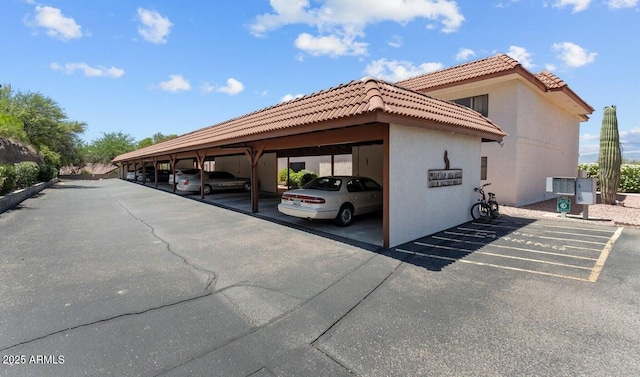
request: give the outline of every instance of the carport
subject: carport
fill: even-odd
[[[256,183],[260,180],[261,190],[275,188],[276,164],[277,156],[310,153],[344,153],[345,148],[380,144],[382,152],[382,183],[384,190],[382,232],[383,246],[391,247],[426,234],[460,224],[468,219],[468,208],[475,200],[472,189],[480,182],[480,144],[487,141],[501,141],[506,134],[489,119],[466,107],[438,99],[372,78],[364,78],[283,103],[186,134],[171,140],[118,156],[112,161],[120,166],[122,174],[126,174],[124,166],[152,163],[169,162],[174,172],[176,160],[195,159],[201,171],[207,159],[226,156],[244,155],[250,167],[252,183],[251,202],[252,212],[259,212],[259,191]],[[453,169],[460,172],[460,178],[438,187],[432,185],[433,172],[449,172]]]

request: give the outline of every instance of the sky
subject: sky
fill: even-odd
[[[90,0],[0,0],[0,18],[2,22],[0,66],[0,83],[23,92],[38,92],[55,100],[71,120],[85,122],[88,126],[81,139],[90,142],[112,132],[124,132],[140,140],[158,133],[179,135],[367,76],[393,82],[502,53],[513,57],[534,74],[547,69],[565,81],[572,90],[595,109],[589,121],[580,124],[580,159],[597,152],[604,106],[615,105],[624,152],[640,151],[640,0],[210,0]]]

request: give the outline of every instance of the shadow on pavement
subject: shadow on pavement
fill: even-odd
[[[532,219],[504,216],[490,222],[476,221],[471,221],[452,228],[411,241],[391,249],[389,256],[417,266],[425,268],[430,271],[441,271],[448,266],[462,259],[507,235],[537,221]]]

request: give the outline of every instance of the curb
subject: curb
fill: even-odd
[[[29,198],[38,193],[46,188],[50,187],[59,181],[59,177],[46,182],[41,182],[34,185],[28,188],[15,191],[6,195],[0,197],[0,214],[16,206],[25,200]]]

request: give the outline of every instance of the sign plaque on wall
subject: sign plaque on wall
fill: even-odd
[[[458,185],[462,185],[462,176],[463,172],[462,169],[439,169],[435,170],[428,170],[429,178],[428,180],[429,184],[429,188],[436,187],[441,187]]]
[[[428,170],[428,188],[438,187],[442,187],[458,185],[462,185],[462,177],[463,173],[462,169],[450,169],[449,165],[449,161],[447,152],[445,149],[444,155],[445,169],[434,169]]]

